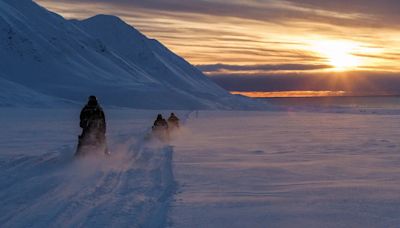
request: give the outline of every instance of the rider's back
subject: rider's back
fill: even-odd
[[[101,107],[97,104],[87,104],[82,110],[80,116],[80,123],[81,127],[85,129],[94,127],[105,132],[106,125],[105,122],[105,116],[103,111]]]

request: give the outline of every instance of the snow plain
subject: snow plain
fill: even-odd
[[[174,142],[174,174],[180,186],[179,193],[171,209],[172,227],[348,227],[400,227],[400,115],[386,115],[297,112],[202,112],[186,124],[187,132]]]
[[[108,121],[108,142],[113,156],[106,159],[93,159],[77,161],[72,157],[79,132],[78,121],[79,109],[54,110],[50,109],[0,108],[0,203],[0,227],[271,227],[398,227],[400,223],[400,146],[399,115],[307,112],[225,112],[221,111],[177,112],[187,121],[183,128],[169,144],[148,143],[143,140],[157,112],[126,109],[105,109]]]

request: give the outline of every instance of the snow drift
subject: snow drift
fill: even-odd
[[[215,84],[197,69],[182,58],[176,55],[156,40],[149,39],[131,26],[114,16],[99,15],[82,21],[68,20],[43,8],[30,0],[0,0],[0,60],[1,78],[33,91],[41,95],[30,96],[33,100],[37,97],[50,97],[48,104],[58,99],[81,102],[90,94],[96,94],[105,105],[151,109],[197,109],[234,108],[252,105],[247,99],[233,96]],[[0,94],[4,97],[8,94]]]

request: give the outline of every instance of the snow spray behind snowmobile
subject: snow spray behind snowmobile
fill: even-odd
[[[95,96],[90,96],[88,102],[81,112],[80,117],[80,126],[82,129],[82,134],[78,138],[78,143],[77,150],[74,156],[83,156],[91,154],[108,154],[108,151],[105,134],[106,132],[106,124],[105,117],[104,113]]]

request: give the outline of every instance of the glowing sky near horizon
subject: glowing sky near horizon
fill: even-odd
[[[46,0],[35,0],[40,4],[68,18],[86,18],[100,13],[117,15],[148,36],[159,40],[172,50],[196,65],[211,77],[229,78],[242,77],[265,77],[272,76],[293,77],[297,75],[305,76],[331,72],[336,75],[341,72],[346,74],[391,75],[400,75],[400,23],[400,0],[356,0],[338,1],[292,0],[281,1],[275,0],[167,0],[62,0],[58,1]]]

